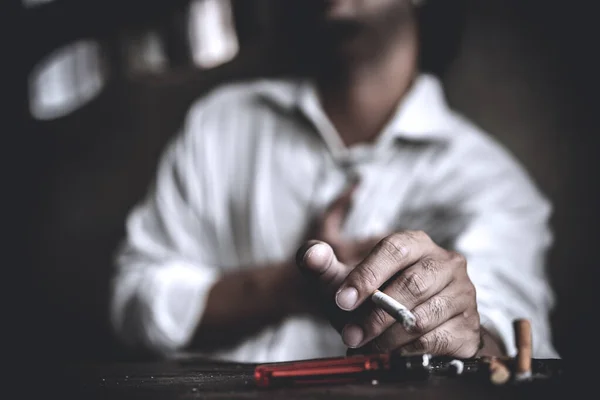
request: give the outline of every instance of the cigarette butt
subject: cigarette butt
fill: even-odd
[[[517,350],[515,369],[515,380],[525,380],[531,378],[532,372],[531,373],[532,357],[532,338],[530,321],[526,319],[516,319],[513,323],[515,338],[515,343]]]
[[[506,383],[510,378],[511,374],[508,368],[503,362],[496,358],[492,358],[489,362],[490,380],[494,385],[502,385]]]
[[[405,329],[409,331],[415,327],[416,322],[416,318],[410,310],[400,303],[388,295],[378,290],[376,290],[371,297],[372,301],[393,317],[406,328]]]
[[[450,365],[452,374],[455,375],[461,375],[464,371],[465,367],[463,361],[456,359],[452,360],[449,364]]]

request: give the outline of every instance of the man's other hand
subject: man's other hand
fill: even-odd
[[[332,202],[322,215],[318,216],[314,222],[307,237],[308,240],[316,240],[324,242],[330,245],[333,249],[338,260],[349,266],[355,266],[365,258],[373,248],[385,235],[383,234],[357,240],[345,238],[343,236],[342,229],[344,221],[351,206],[352,198],[359,184],[357,180],[357,182],[350,184],[342,194]]]

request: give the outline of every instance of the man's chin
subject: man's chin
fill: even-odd
[[[354,15],[353,5],[351,1],[345,0],[326,0],[322,6],[324,16],[329,20],[343,20],[352,19]]]
[[[326,21],[331,23],[336,22],[356,22],[356,18],[353,14],[349,13],[339,12],[326,12],[323,16],[325,20]]]
[[[325,19],[323,26],[325,34],[331,38],[335,41],[340,41],[351,40],[357,37],[362,32],[363,28],[356,20],[352,19],[347,19],[342,18],[338,19]]]

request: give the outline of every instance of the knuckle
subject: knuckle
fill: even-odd
[[[429,328],[430,324],[430,318],[428,313],[422,308],[414,311],[415,319],[415,325],[414,329],[415,333],[423,334],[427,332]]]
[[[415,230],[417,231],[412,231],[410,232],[412,237],[417,241],[421,242],[424,241],[431,241],[431,239],[429,235],[425,232],[422,230]]]
[[[465,281],[467,282],[461,283],[457,283],[460,287],[460,299],[468,299],[467,308],[476,307],[476,301],[477,293],[475,285],[469,280]]]
[[[449,298],[441,296],[437,296],[432,298],[428,301],[427,306],[421,307],[415,310],[414,314],[416,319],[415,324],[415,332],[423,334],[428,332],[436,326],[444,322],[447,318],[451,301]]]
[[[440,269],[440,266],[438,261],[433,259],[433,258],[428,257],[421,260],[421,262],[422,268],[427,272],[429,272],[434,273]]]
[[[379,249],[389,256],[392,260],[397,262],[403,260],[409,256],[409,247],[407,242],[405,236],[399,233],[396,233],[381,240],[378,244]]]
[[[435,320],[441,322],[446,319],[447,311],[449,307],[449,299],[445,297],[441,296],[437,296],[430,299],[430,304],[429,311]]]
[[[427,290],[427,286],[426,282],[421,274],[414,272],[407,274],[401,279],[401,287],[414,299],[419,299],[423,297]]]
[[[374,266],[366,264],[362,266],[359,279],[361,284],[356,286],[365,286],[371,288],[375,288],[379,286],[378,281],[379,281],[377,273]]]
[[[472,307],[470,307],[465,310],[462,314],[464,321],[471,325],[476,326],[480,326],[480,317],[478,312],[476,308],[476,306]]]
[[[388,319],[387,314],[383,310],[379,308],[375,308],[366,322],[364,327],[366,331],[373,335],[376,335],[384,329],[387,323]]]
[[[437,354],[444,354],[449,353],[449,351],[451,340],[451,336],[449,332],[441,330],[437,330],[431,334],[432,337],[430,341],[430,352]]]
[[[470,324],[475,332],[479,333],[481,328],[481,323],[480,319],[479,314],[475,312],[475,313],[472,314],[468,320]]]
[[[477,293],[475,285],[471,282],[470,281],[468,287],[467,285],[466,293],[470,298],[475,299],[477,295]]]
[[[450,251],[449,254],[450,263],[454,266],[464,268],[466,268],[467,264],[467,261],[465,256],[455,251]]]

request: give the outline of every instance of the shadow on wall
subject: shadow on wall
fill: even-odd
[[[562,7],[550,5],[542,7],[528,2],[502,7],[485,6],[479,1],[480,7],[471,9],[478,15],[471,18],[464,46],[464,53],[447,78],[447,87],[451,103],[494,135],[521,160],[546,196],[553,202],[554,210],[551,223],[554,235],[554,246],[550,254],[548,267],[557,302],[552,318],[555,345],[563,358],[581,360],[587,348],[578,338],[577,332],[586,332],[591,326],[589,320],[580,316],[592,311],[591,292],[598,271],[592,263],[598,234],[594,224],[597,219],[598,191],[590,186],[590,173],[598,169],[597,157],[592,154],[600,143],[594,131],[594,90],[598,89],[596,71],[589,62],[592,56],[587,46],[594,39],[589,25],[585,23],[585,9],[566,10]]]

